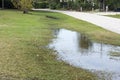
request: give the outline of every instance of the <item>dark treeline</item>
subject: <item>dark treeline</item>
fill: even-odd
[[[15,8],[12,3],[11,0],[3,0],[4,2],[4,8],[8,8],[7,9],[11,8]],[[2,0],[0,0],[0,6],[2,9]]]
[[[44,8],[59,9],[63,9],[72,10],[76,10],[81,11],[81,10],[85,11],[96,10],[105,11],[107,7],[108,8],[110,9],[108,10],[119,10],[120,8],[120,0],[33,0],[33,7],[36,8]],[[11,0],[4,0],[4,7],[7,8],[14,8],[13,3],[12,5]],[[2,0],[0,0],[0,7],[2,7]]]
[[[35,8],[46,8],[57,9],[61,9],[76,10],[88,10],[86,11],[91,10],[93,10],[91,9],[97,10],[97,9],[101,11],[105,11],[107,7],[108,8],[110,9],[108,10],[116,10],[120,8],[120,0],[34,0],[37,5],[35,5]]]

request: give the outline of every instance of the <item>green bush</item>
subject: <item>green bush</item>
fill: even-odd
[[[49,4],[49,8],[52,9],[57,9],[61,8],[61,4],[59,3],[53,2]]]
[[[35,2],[34,4],[34,8],[48,8],[48,3],[44,2]]]
[[[80,5],[84,8],[82,9],[86,11],[92,10],[92,4],[90,3],[84,3],[86,4],[82,4]]]
[[[50,9],[56,9],[56,7],[57,3],[53,2],[49,4]]]

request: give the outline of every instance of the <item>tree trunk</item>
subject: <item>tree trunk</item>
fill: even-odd
[[[103,6],[103,11],[105,11],[105,0],[103,0],[103,4],[102,2]]]
[[[27,8],[26,10],[25,8],[23,11],[23,14],[27,14],[28,12]]]
[[[62,0],[62,5],[64,10],[64,0]]]

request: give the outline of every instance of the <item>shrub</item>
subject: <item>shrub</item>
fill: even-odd
[[[59,3],[53,2],[49,4],[49,8],[52,9],[57,9],[61,8],[61,4]]]
[[[44,2],[35,2],[34,4],[34,8],[48,8],[48,3]]]

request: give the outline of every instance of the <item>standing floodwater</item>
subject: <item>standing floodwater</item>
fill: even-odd
[[[105,44],[98,43],[92,42],[84,35],[81,34],[76,32],[64,29],[57,29],[59,30],[55,30],[54,35],[57,37],[53,41],[49,46],[51,48],[52,48],[58,52],[58,59],[61,60],[62,60],[76,67],[79,67],[85,69],[90,69],[88,70],[98,72],[99,76],[101,71],[101,73],[109,74],[109,79],[107,79],[108,77],[108,75],[106,76],[106,80],[120,80],[120,46],[116,46]],[[105,75],[104,76],[105,78]]]

